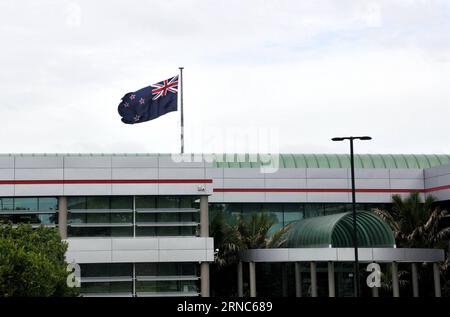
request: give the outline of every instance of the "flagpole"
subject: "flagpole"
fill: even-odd
[[[180,73],[180,102],[181,122],[181,133],[180,137],[181,143],[181,154],[185,153],[184,152],[184,126],[183,107],[183,71],[184,67],[179,67]]]

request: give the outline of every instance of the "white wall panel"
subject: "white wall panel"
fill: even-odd
[[[185,168],[181,169],[173,168],[160,168],[159,171],[159,178],[162,179],[204,179],[205,177],[205,170],[202,168]]]
[[[0,196],[14,196],[14,185],[0,185]]]
[[[64,157],[60,156],[25,156],[15,156],[15,167],[18,168],[63,168],[63,163]]]
[[[158,195],[159,189],[159,188],[158,184],[112,184],[111,189],[112,187],[112,195]]]
[[[15,196],[59,196],[63,195],[63,184],[23,184],[21,185],[14,185],[15,187],[14,192]]]
[[[3,168],[9,168],[13,169],[14,167],[14,161],[15,157],[13,156],[0,155],[0,169]]]
[[[342,189],[349,188],[350,184],[348,180],[346,179],[307,179],[307,188],[324,189]]]
[[[325,193],[307,193],[307,201],[310,202],[350,202],[351,197],[350,197],[349,193],[329,193],[323,192]]]
[[[424,180],[422,179],[391,179],[390,181],[391,185],[391,189],[417,189],[419,190],[424,189]]]
[[[64,167],[67,168],[111,168],[111,156],[64,156]]]
[[[239,179],[260,179],[264,178],[265,173],[261,173],[259,168],[225,168],[224,171],[224,178]]]
[[[355,178],[359,178],[380,179],[387,179],[391,176],[389,174],[389,169],[355,169]],[[351,178],[351,169],[348,169],[348,178]]]
[[[388,179],[355,179],[355,186],[358,190],[359,188],[363,189],[389,189],[390,187],[390,180]],[[351,186],[351,181],[350,184]]]
[[[268,179],[273,179],[280,178],[284,179],[293,178],[306,178],[307,174],[306,169],[304,168],[282,168],[284,169],[280,169],[274,173],[268,173],[264,174],[265,178]]]
[[[157,155],[148,156],[112,156],[111,160],[111,164],[112,168],[158,168],[158,159]]]
[[[311,178],[330,179],[346,179],[347,177],[348,169],[344,168],[338,168],[340,169],[334,168],[309,168],[306,170],[307,174],[307,179]]]
[[[265,187],[265,183],[264,179],[237,179],[225,178],[223,184],[224,188],[263,188]]]
[[[14,169],[10,169],[2,168],[0,170],[0,180],[14,180]]]
[[[112,179],[158,179],[158,169],[156,168],[113,168],[112,171]]]
[[[63,194],[66,195],[70,196],[70,195],[74,196],[83,195],[111,195],[111,184],[65,184],[64,186],[64,190]]]
[[[159,262],[186,262],[207,261],[207,255],[206,250],[192,250],[181,249],[177,250],[160,250],[159,255]]]
[[[117,263],[122,263],[137,262],[135,263],[144,262],[159,262],[159,254],[158,250],[113,250],[111,253],[112,262]]]
[[[284,202],[288,203],[307,202],[307,193],[301,192],[266,192],[265,195],[265,202],[274,202],[280,203]]]
[[[112,262],[111,251],[69,251],[65,253],[66,259],[68,263],[74,262],[79,264],[88,263],[110,263]]]
[[[224,194],[223,201],[226,202],[264,202],[265,200],[265,193],[263,192],[225,192]]]
[[[391,198],[392,194],[388,193],[361,193],[357,192],[355,196],[356,202],[359,203],[389,203],[393,200]]]
[[[44,169],[24,169],[20,168],[15,170],[15,179],[18,180],[62,180],[63,178],[63,169],[55,169],[57,168],[51,169],[50,168]]]
[[[73,179],[78,180],[84,180],[82,179],[89,180],[110,180],[111,178],[111,169],[101,168],[67,168],[65,169],[64,170],[64,179],[69,180]]]
[[[393,178],[406,179],[411,178],[422,179],[424,178],[424,174],[423,169],[390,169],[390,178],[393,179]]]
[[[294,188],[292,189],[306,188],[306,183],[307,183],[306,179],[265,179],[265,187],[268,188]]]

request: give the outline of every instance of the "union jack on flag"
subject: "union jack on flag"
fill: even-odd
[[[132,124],[144,122],[152,120],[170,112],[177,111],[178,75],[151,85],[133,92],[129,92],[123,96],[118,108],[119,115],[122,117],[122,122],[128,124]]]
[[[169,92],[177,94],[178,84],[178,75],[163,81],[162,82],[151,85],[151,87],[156,88],[152,90],[152,96],[153,94],[152,100],[156,100],[162,96],[166,96]]]

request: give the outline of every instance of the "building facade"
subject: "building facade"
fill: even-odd
[[[257,212],[268,212],[276,217],[277,223],[272,230],[299,220],[348,212],[351,206],[351,193],[349,159],[348,155],[284,154],[269,157],[229,155],[224,156],[152,154],[13,154],[0,156],[0,218],[16,223],[25,222],[34,225],[56,226],[69,245],[66,259],[81,265],[82,296],[209,296],[209,265],[214,259],[214,241],[209,235],[208,224],[217,212],[233,215]],[[393,194],[404,195],[417,190],[423,196],[432,195],[445,206],[450,200],[450,155],[356,155],[356,199],[360,210],[389,206]],[[256,285],[251,273],[256,262],[272,261],[274,257],[265,251],[251,250],[242,256],[242,260],[250,263],[250,286]],[[417,258],[402,258],[388,250],[391,254],[385,261],[428,261],[436,263],[443,257],[443,253],[417,253]],[[313,255],[299,253],[295,256],[277,254],[278,259],[298,263],[319,261]],[[322,258],[326,263],[350,261],[347,250],[336,250]],[[372,253],[366,255],[367,261],[379,261]],[[250,295],[257,295],[253,287]]]

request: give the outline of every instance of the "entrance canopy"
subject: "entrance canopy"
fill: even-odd
[[[310,218],[301,220],[293,224],[287,235],[286,248],[319,248],[323,247],[330,248],[342,248],[353,247],[353,218],[351,212],[337,214]],[[395,247],[395,240],[393,232],[387,224],[372,212],[360,211],[357,214],[357,233],[358,247],[365,248],[371,247],[382,248]]]

